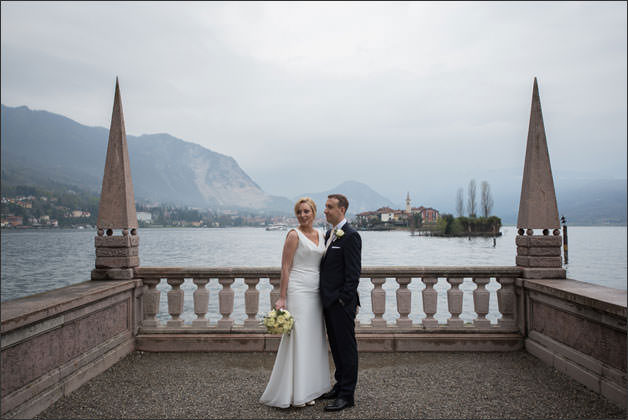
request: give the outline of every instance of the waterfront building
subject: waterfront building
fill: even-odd
[[[152,214],[149,212],[141,212],[141,211],[136,213],[137,215],[138,222],[151,223],[152,221]]]
[[[6,224],[6,226],[10,227],[14,227],[21,226],[23,223],[23,218],[24,217],[20,216],[8,215],[3,221],[3,225]]]
[[[376,210],[363,212],[356,215],[356,224],[361,227],[374,227],[378,225],[409,226],[409,218],[414,216],[419,215],[423,224],[432,224],[437,223],[440,218],[440,214],[438,210],[430,207],[412,207],[410,197],[408,192],[406,199],[406,206],[404,210],[398,209],[393,209],[389,207],[383,207]]]

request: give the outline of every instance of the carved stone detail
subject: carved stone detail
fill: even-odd
[[[148,327],[159,327],[159,322],[156,317],[159,311],[160,295],[160,291],[156,287],[160,282],[160,278],[146,278],[142,280],[146,288],[143,295],[144,318],[142,322],[143,326]]]
[[[184,323],[180,316],[183,311],[184,303],[184,291],[180,289],[181,284],[183,284],[184,280],[183,278],[168,278],[167,282],[173,289],[167,292],[168,310],[172,318],[165,323],[169,327],[182,327]]]
[[[479,328],[490,328],[490,320],[485,318],[489,311],[489,306],[490,292],[485,289],[490,280],[489,278],[473,278],[473,282],[478,286],[473,292],[474,304],[474,309],[478,317],[473,321],[475,326]]]
[[[139,256],[117,257],[112,257],[96,256],[95,262],[96,268],[131,268],[139,266]]]
[[[259,278],[245,278],[244,281],[248,286],[248,288],[245,293],[245,313],[247,314],[247,318],[244,322],[244,328],[260,328],[259,322],[256,318],[257,314],[259,310],[259,292],[256,288],[256,286],[259,282]]]
[[[138,256],[139,252],[138,251],[138,247],[128,247],[130,248],[124,247],[115,248],[103,247],[97,247],[96,250],[96,257],[123,257]]]
[[[464,321],[459,317],[462,312],[463,298],[463,291],[458,288],[463,281],[463,278],[446,278],[451,287],[447,292],[448,303],[448,307],[451,317],[446,321],[449,328],[460,328],[464,327]]]
[[[234,292],[231,286],[234,282],[234,278],[220,278],[219,283],[224,287],[219,292],[219,310],[222,316],[223,317],[217,321],[217,328],[223,330],[230,330],[233,325],[233,321],[230,317],[234,308]]]
[[[497,291],[498,307],[502,317],[498,321],[499,326],[506,329],[516,329],[515,310],[515,304],[516,300],[514,286],[514,278],[498,278],[497,281],[501,284],[501,288]]]
[[[438,292],[434,288],[435,283],[436,285],[438,279],[434,277],[424,277],[422,280],[426,287],[422,290],[423,309],[426,315],[422,322],[423,326],[427,329],[433,329],[438,327],[438,321],[434,317],[437,311],[437,302]]]
[[[204,317],[207,314],[209,301],[210,292],[205,288],[209,281],[209,279],[207,278],[194,278],[193,283],[198,287],[193,293],[194,307],[194,311],[197,317],[198,318],[192,321],[192,326],[197,327],[209,327],[209,321]]]
[[[371,296],[372,310],[374,314],[374,318],[372,319],[371,324],[374,327],[386,327],[386,321],[382,318],[385,311],[386,301],[385,303],[386,296],[386,292],[382,289],[382,285],[383,285],[386,279],[384,278],[372,278],[371,281],[373,283],[374,287],[371,292]]]
[[[408,288],[408,285],[411,281],[411,279],[407,277],[403,277],[401,278],[396,278],[396,280],[399,285],[399,287],[396,292],[397,309],[400,315],[400,316],[396,321],[396,325],[401,328],[407,328],[412,327],[412,320],[408,318],[411,311],[411,292]]]

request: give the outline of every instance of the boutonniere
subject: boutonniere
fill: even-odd
[[[336,229],[335,232],[335,234],[337,238],[341,238],[344,234],[344,231],[341,229]]]

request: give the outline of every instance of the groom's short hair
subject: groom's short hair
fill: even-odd
[[[348,200],[345,195],[339,194],[331,194],[327,196],[329,197],[327,198],[334,198],[338,200],[338,203],[339,207],[344,207],[346,212],[347,208],[348,210],[349,204]]]

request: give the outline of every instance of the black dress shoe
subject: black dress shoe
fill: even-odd
[[[326,393],[321,395],[319,398],[322,399],[336,399],[338,396],[338,392],[332,389],[332,390]]]
[[[332,402],[325,406],[325,411],[339,411],[349,407],[353,407],[354,406],[354,402],[339,397]]]

